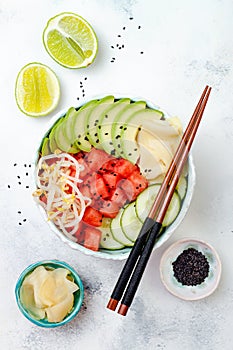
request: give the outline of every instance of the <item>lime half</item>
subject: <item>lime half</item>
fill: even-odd
[[[82,68],[86,67],[92,63],[96,56],[98,48],[98,43],[96,35],[93,29],[88,22],[78,15],[73,13],[61,13],[50,19],[43,33],[43,40],[45,48],[51,57],[57,62],[63,66],[69,68]]]
[[[58,79],[54,72],[48,67],[40,63],[30,63],[21,69],[17,77],[16,82],[15,92],[16,100],[18,106],[22,112],[30,116],[37,117],[49,114],[57,106],[60,96],[60,87]]]

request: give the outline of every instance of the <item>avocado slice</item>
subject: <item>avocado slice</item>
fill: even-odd
[[[116,117],[126,106],[130,104],[130,99],[128,98],[122,98],[111,105],[102,113],[99,119],[99,124],[98,129],[97,131],[99,140],[99,144],[104,150],[106,153],[111,154],[114,150],[111,135],[111,131],[112,125]]]
[[[121,143],[119,139],[121,138],[121,132],[124,127],[126,120],[128,120],[131,115],[138,111],[143,110],[146,108],[146,102],[142,101],[139,101],[131,103],[124,108],[121,112],[117,114],[112,125],[111,132],[111,137],[115,154],[115,156],[122,156],[123,152],[121,148]]]
[[[75,139],[74,141],[73,137],[73,129],[72,131],[73,123],[74,121],[77,116],[78,112],[74,107],[71,107],[67,112],[63,122],[63,130],[64,136],[65,136],[67,140],[69,140],[71,147],[74,146]]]
[[[93,108],[97,105],[98,101],[99,100],[92,100],[82,106],[77,112],[76,116],[73,120],[71,128],[72,132],[72,140],[74,141],[74,145],[77,145],[78,148],[83,151],[88,152],[91,150],[91,145],[85,132],[85,124],[87,115],[88,115]]]
[[[140,152],[137,141],[136,142],[137,135],[141,128],[143,128],[145,122],[152,126],[154,120],[159,120],[163,117],[163,113],[157,110],[146,108],[146,109],[136,112],[133,114],[126,120],[119,137],[121,148],[123,152],[123,156],[130,161],[135,164],[140,156]]]
[[[95,147],[101,148],[100,145],[98,135],[98,131],[100,119],[100,116],[105,113],[105,112],[109,107],[111,105],[114,103],[114,96],[107,96],[99,100],[99,101],[95,106],[95,107],[90,110],[89,114],[86,115],[85,128],[85,132],[91,145]]]
[[[65,130],[64,124],[66,121],[66,117],[63,117],[61,123],[59,123],[55,129],[55,133],[54,134],[55,140],[60,150],[70,153],[76,153],[80,150],[76,147],[76,145],[73,146],[70,141],[65,134],[64,130]],[[69,113],[68,116],[69,118]]]
[[[63,122],[63,118],[59,118],[61,119],[58,119],[56,123],[53,126],[50,132],[49,137],[49,147],[52,153],[55,153],[56,150],[59,149],[59,145],[58,147],[56,140],[55,139],[55,133],[56,129],[60,123],[61,124]]]

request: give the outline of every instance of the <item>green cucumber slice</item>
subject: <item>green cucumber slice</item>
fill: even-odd
[[[104,218],[106,219],[103,219],[102,225],[100,228],[102,234],[100,242],[100,247],[105,249],[112,250],[118,250],[124,248],[124,245],[115,240],[110,229],[110,227],[111,219]]]
[[[123,230],[122,229],[120,224],[122,215],[123,214],[125,209],[121,209],[116,217],[111,221],[110,228],[111,231],[114,239],[125,246],[133,246],[133,242],[126,237]]]
[[[184,199],[187,189],[188,184],[187,179],[183,176],[181,176],[179,180],[176,188],[179,195],[182,201]]]
[[[136,201],[136,214],[141,222],[143,223],[147,217],[152,206],[159,191],[161,184],[154,184],[145,189],[137,198]],[[165,226],[169,226],[176,218],[179,213],[181,206],[180,198],[177,192],[175,191],[174,193],[166,214],[162,225]]]
[[[135,242],[137,238],[142,226],[142,222],[139,219],[136,214],[135,207],[135,202],[132,202],[125,208],[121,218],[120,224],[123,231],[126,237],[130,240],[134,242]]]

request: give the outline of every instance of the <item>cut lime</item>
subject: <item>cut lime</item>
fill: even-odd
[[[30,63],[22,68],[19,73],[16,80],[16,84],[15,91],[16,101],[18,106],[22,112],[30,116],[37,117],[49,114],[57,106],[60,96],[60,87],[58,79],[54,72],[48,67],[40,63]]]
[[[98,48],[98,43],[96,35],[93,29],[88,22],[78,15],[73,13],[61,13],[50,19],[43,33],[43,40],[45,48],[51,57],[57,62],[63,66],[69,68],[82,68],[86,67],[92,63],[96,56]]]

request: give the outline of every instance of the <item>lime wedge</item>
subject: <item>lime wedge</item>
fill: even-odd
[[[17,77],[15,91],[16,101],[19,108],[22,112],[29,116],[36,117],[43,116],[49,114],[57,106],[60,96],[60,87],[58,79],[54,72],[48,67],[40,63],[30,63],[21,69]]]
[[[43,42],[46,49],[49,54],[56,62],[65,67],[70,68],[84,68],[91,64],[95,59],[98,49],[98,43],[96,35],[93,29],[88,22],[78,15],[73,13],[61,13],[50,19],[43,33]]]

